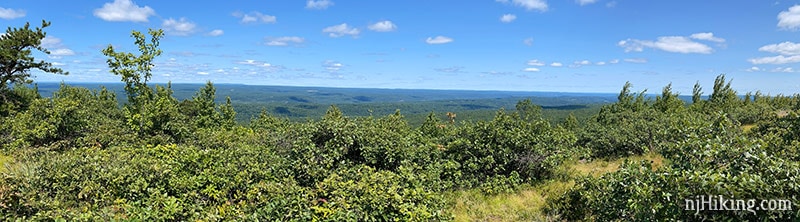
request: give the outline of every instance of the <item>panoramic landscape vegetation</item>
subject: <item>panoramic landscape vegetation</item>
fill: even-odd
[[[0,39],[0,219],[7,221],[554,221],[787,221],[800,220],[800,93],[792,64],[800,62],[800,43],[788,42],[800,27],[800,6],[765,2],[726,6],[711,15],[750,7],[753,20],[736,24],[774,35],[737,35],[725,19],[696,22],[677,29],[692,35],[656,37],[666,30],[650,32],[634,22],[620,34],[651,35],[658,40],[616,39],[607,44],[619,53],[600,54],[608,46],[547,47],[548,41],[580,38],[566,35],[563,24],[586,28],[601,43],[614,38],[577,21],[561,21],[545,30],[511,34],[515,46],[501,36],[464,30],[462,22],[451,26],[409,18],[450,17],[470,20],[489,14],[494,26],[532,25],[537,18],[576,18],[563,12],[583,12],[598,24],[615,23],[618,16],[660,24],[653,18],[675,16],[676,3],[587,0],[557,2],[541,0],[502,0],[464,3],[463,10],[483,10],[487,13],[431,15],[435,11],[461,2],[430,3],[412,2],[355,3],[346,1],[265,1],[264,6],[250,6],[276,15],[199,1],[196,12],[224,14],[211,20],[231,20],[230,29],[206,29],[186,18],[175,19],[162,16],[180,12],[178,3],[118,1],[68,4],[37,0],[32,3],[13,2],[0,4],[0,18],[8,28]],[[277,15],[298,26],[273,28],[261,42],[245,43],[244,35],[277,23]],[[335,18],[352,22],[321,28],[303,22]],[[413,40],[382,39],[391,47],[369,42],[379,34],[397,34]],[[751,50],[779,54],[762,58],[741,52],[751,44],[770,44]],[[684,10],[686,16],[696,15],[709,5],[727,3],[708,1]],[[367,17],[368,25],[361,27],[348,19],[354,13]],[[732,36],[725,39],[703,30],[716,28]],[[488,39],[497,40],[496,47],[478,46]],[[475,29],[495,30],[478,21]],[[293,21],[292,12],[310,16]],[[55,4],[55,9],[38,9],[41,4]],[[421,7],[419,14],[398,11]],[[159,28],[147,19],[164,19]],[[298,32],[309,37],[292,36],[284,32]],[[510,63],[522,56],[540,56]],[[225,25],[207,20],[209,27]],[[575,56],[593,57],[594,63]],[[105,33],[86,36],[88,31]],[[314,35],[303,28],[314,27]]]

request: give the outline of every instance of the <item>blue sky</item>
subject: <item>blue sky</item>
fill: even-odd
[[[44,19],[52,22],[45,45],[53,54],[39,56],[70,72],[68,77],[34,72],[36,81],[99,82],[119,82],[119,77],[109,73],[101,49],[111,44],[125,51],[136,52],[130,32],[134,30],[146,32],[148,28],[162,28],[168,33],[160,43],[164,53],[158,58],[153,77],[153,82],[194,83],[206,82],[269,85],[350,87],[587,92],[618,92],[625,81],[631,81],[636,91],[644,89],[657,93],[667,83],[673,83],[673,90],[689,95],[696,80],[709,92],[715,76],[723,73],[733,80],[733,87],[740,92],[760,90],[772,94],[795,94],[800,87],[800,1],[721,1],[559,0],[379,1],[333,0],[223,1],[88,0],[84,1],[25,0],[7,0],[0,3],[0,25],[18,27],[29,21],[36,26]]]

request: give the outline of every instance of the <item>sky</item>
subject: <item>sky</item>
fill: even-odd
[[[626,81],[631,81],[634,91],[660,92],[662,87],[672,83],[672,89],[684,95],[691,94],[693,85],[698,81],[709,94],[715,77],[724,73],[739,93],[759,91],[775,95],[800,93],[800,1],[658,0],[410,0],[398,1],[376,0],[248,0],[207,1],[103,0],[59,1],[53,0],[5,0],[0,3],[0,26],[21,27],[27,22],[36,27],[44,20],[52,22],[42,43],[52,53],[36,55],[69,72],[67,76],[32,71],[36,82],[120,82],[120,77],[110,73],[102,49],[112,44],[117,50],[138,53],[130,31],[146,32],[149,28],[165,30],[166,36],[159,42],[164,54],[157,58],[151,82],[194,83],[212,82],[263,85],[386,88],[580,92],[619,92]]]

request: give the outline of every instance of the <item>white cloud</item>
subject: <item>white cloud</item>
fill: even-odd
[[[509,23],[513,21],[517,18],[516,15],[512,14],[505,14],[500,17],[500,21],[505,23]]]
[[[563,64],[558,62],[554,62],[550,64],[550,66],[555,67],[562,67],[563,65]]]
[[[606,62],[600,61],[601,62],[596,62],[595,65],[597,65],[601,66],[606,64]]]
[[[53,62],[52,65],[55,66],[64,66],[65,64],[66,63]]]
[[[210,36],[220,36],[224,34],[224,31],[219,29],[214,29],[216,30],[213,30],[208,33],[206,33]]]
[[[59,58],[62,56],[70,56],[75,55],[74,51],[73,51],[62,44],[62,40],[58,38],[50,36],[47,36],[41,40],[41,46],[48,49],[50,52],[50,56],[53,58]]]
[[[523,44],[524,44],[528,46],[532,46],[533,44],[534,39],[531,37],[532,38],[527,38],[523,40]]]
[[[758,49],[760,51],[775,53],[783,55],[800,55],[800,43],[789,42],[787,41],[788,42],[784,42],[777,44],[772,44],[763,46]]]
[[[641,58],[628,58],[623,60],[626,62],[633,63],[647,63],[648,61],[647,59]]]
[[[286,36],[282,37],[266,38],[266,42],[265,44],[269,46],[287,46],[291,44],[300,44],[304,43],[305,39],[301,37],[293,36]]]
[[[440,68],[435,68],[434,70],[439,72],[452,73],[461,73],[464,67],[460,66],[452,66],[454,67]]]
[[[327,0],[320,0],[316,1],[312,0],[308,0],[306,6],[307,9],[326,9],[329,7],[334,5],[335,4],[331,1]]]
[[[276,23],[277,20],[275,16],[263,14],[259,12],[253,12],[245,14],[240,12],[234,12],[233,15],[234,17],[241,18],[240,22],[243,23],[258,23],[256,22],[265,23]]]
[[[443,36],[438,36],[434,37],[429,37],[426,39],[426,43],[429,44],[443,44],[452,42],[455,41],[451,38]]]
[[[757,72],[762,70],[759,67],[755,66],[752,67],[747,69],[746,71],[751,72]]]
[[[175,35],[182,36],[186,36],[191,34],[195,32],[196,24],[190,21],[185,18],[181,18],[178,20],[172,19],[174,18],[170,18],[166,20],[162,23],[163,29],[168,33]]]
[[[545,63],[535,59],[534,60],[530,60],[525,64],[532,66],[544,66],[545,64]]]
[[[332,26],[324,28],[322,31],[324,33],[329,33],[329,36],[334,38],[339,37],[346,35],[350,35],[354,37],[360,34],[360,30],[356,28],[348,26],[345,22],[341,24]]]
[[[641,52],[645,48],[653,48],[669,52],[682,53],[693,53],[708,54],[712,52],[712,48],[704,44],[692,41],[691,39],[681,36],[666,36],[660,37],[656,41],[632,39],[623,40],[618,42],[618,46],[623,47],[627,53],[632,51]]]
[[[540,70],[540,69],[532,67],[527,68],[523,69],[523,71],[528,72],[539,72]]]
[[[759,52],[760,51],[773,53],[780,54],[776,56],[755,58],[747,60],[753,64],[779,64],[796,63],[800,62],[800,43],[788,42],[782,42],[782,43],[766,45],[759,48]]]
[[[581,6],[582,6],[595,3],[598,1],[596,0],[576,0],[576,4],[577,3]]]
[[[70,56],[75,55],[74,51],[71,50],[66,48],[60,48],[58,49],[50,50],[50,55],[55,56]]]
[[[390,21],[386,20],[369,25],[368,29],[373,31],[380,32],[387,32],[394,31],[398,28],[395,24]]]
[[[482,72],[483,74],[496,75],[508,75],[513,73],[511,72],[495,71],[490,71],[486,72]]]
[[[239,64],[246,65],[253,67],[252,69],[242,69],[244,71],[252,71],[250,72],[261,71],[270,72],[270,73],[282,71],[282,70],[286,69],[286,67],[279,65],[275,65],[265,62],[258,61],[256,60],[249,59],[241,61],[235,63]],[[233,69],[232,67],[233,72],[239,72],[237,71],[241,69],[238,67],[234,67]]]
[[[800,62],[800,55],[789,56],[779,55],[778,56],[766,57],[764,57],[751,59],[747,60],[753,64],[780,64],[795,63]]]
[[[13,19],[20,18],[26,16],[26,12],[23,10],[17,10],[9,8],[4,8],[0,7],[0,18],[5,19]]]
[[[548,6],[545,0],[496,0],[497,2],[506,3],[511,3],[514,5],[523,7],[527,9],[528,10],[532,10],[547,11],[548,7]]]
[[[771,70],[769,71],[772,72],[777,72],[790,73],[797,72],[791,67],[778,67]]]
[[[203,72],[201,71],[196,73],[199,75],[209,75],[209,73],[207,72]]]
[[[795,5],[791,7],[786,11],[783,11],[779,13],[777,17],[779,21],[777,25],[780,28],[788,30],[797,30],[800,26],[800,5]]]
[[[614,60],[610,60],[609,63],[612,64],[616,64],[620,62],[620,60],[618,59],[612,59]]]
[[[709,32],[705,33],[696,33],[691,35],[690,38],[699,40],[703,40],[721,43],[726,41],[725,40],[725,39],[717,37],[715,37],[713,33]]]
[[[587,60],[584,60],[580,61],[575,61],[574,64],[577,65],[590,65],[591,63],[591,62]]]
[[[52,48],[63,47],[62,40],[58,38],[50,36],[47,36],[41,40],[41,46],[45,48]]]
[[[332,72],[336,72],[343,68],[345,66],[341,63],[336,61],[331,60],[327,60],[323,62],[322,67],[325,68],[326,71]]]
[[[113,21],[117,22],[121,21],[144,22],[148,22],[148,17],[155,15],[155,11],[148,6],[140,7],[134,3],[130,0],[116,0],[111,3],[105,3],[102,8],[95,9],[93,14],[97,17],[102,19],[106,21]]]

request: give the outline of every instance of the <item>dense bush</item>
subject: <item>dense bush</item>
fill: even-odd
[[[504,181],[509,181],[512,186],[522,181],[533,182],[550,177],[556,167],[564,160],[569,148],[575,143],[575,136],[560,128],[553,128],[536,113],[530,113],[536,108],[518,109],[518,112],[508,114],[503,110],[498,111],[494,120],[487,122],[468,123],[458,129],[453,140],[448,143],[445,152],[446,158],[454,161],[459,164],[459,178],[450,178],[459,185],[465,187],[478,186],[488,182],[488,185],[497,184],[500,188],[507,187]],[[531,101],[521,101],[520,106],[525,106]]]

